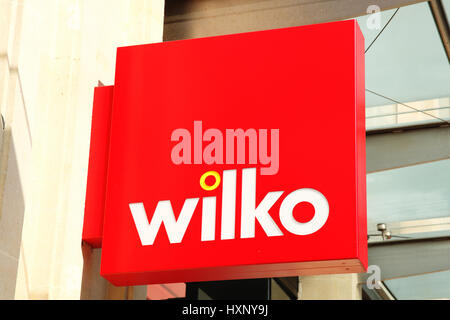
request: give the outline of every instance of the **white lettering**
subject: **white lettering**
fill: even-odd
[[[321,192],[310,188],[302,188],[289,193],[280,204],[279,215],[282,226],[292,234],[305,236],[316,232],[323,227],[328,218],[330,208],[327,200]],[[185,200],[178,219],[175,218],[171,202],[167,200],[158,202],[150,223],[147,216],[143,203],[130,203],[129,205],[142,246],[152,245],[163,223],[170,243],[181,243],[199,201],[199,198],[190,198]],[[283,236],[283,233],[273,219],[269,212],[281,196],[284,191],[278,191],[268,192],[262,200],[256,206],[256,168],[247,168],[242,170],[241,207],[241,223],[240,238],[255,238],[256,220],[260,225],[268,237]],[[236,184],[237,170],[232,170],[223,170],[221,226],[221,240],[235,239],[236,199]],[[216,197],[202,197],[202,206],[201,241],[215,241],[216,223]],[[300,202],[309,202],[314,208],[315,212],[313,218],[304,224],[294,220],[294,209]]]
[[[141,242],[143,246],[149,245],[153,245],[154,241],[162,223],[164,224],[170,243],[181,243],[188,225],[197,205],[199,198],[194,198],[192,199],[186,199],[177,221],[175,220],[174,213],[170,201],[159,201],[155,210],[151,223],[149,223],[143,203],[133,203],[129,204],[130,209],[139,235]]]
[[[311,234],[319,230],[324,225],[328,218],[329,210],[328,200],[318,191],[313,189],[305,188],[303,189],[299,189],[290,193],[283,201],[280,207],[280,220],[284,227],[290,232],[297,235],[306,235]],[[305,223],[300,223],[294,219],[293,214],[294,207],[301,202],[308,202],[312,204],[315,210],[314,217],[309,221]]]
[[[255,209],[256,183],[256,168],[251,168],[249,169],[243,169],[242,180],[242,199],[241,222],[241,238],[253,238],[255,235],[255,220],[257,220],[268,236],[279,236],[283,235],[281,231],[273,220],[268,212],[284,191],[272,192],[268,193]]]

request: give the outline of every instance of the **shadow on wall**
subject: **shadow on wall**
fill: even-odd
[[[3,140],[4,144],[0,152],[4,158],[5,151],[7,158],[7,168],[1,168],[1,175],[5,175],[3,188],[1,188],[2,194],[0,205],[0,252],[0,299],[14,299],[16,287],[16,283],[19,266],[19,259],[21,248],[22,229],[24,218],[25,205],[15,146],[12,136],[8,145],[6,136],[11,135],[10,128],[4,132]],[[25,259],[23,259],[25,274],[25,282],[27,282]]]
[[[176,0],[171,1],[165,1],[164,23],[163,36],[163,41],[167,41],[192,38],[193,32],[188,24],[182,28],[177,28],[173,26],[176,22],[178,17],[182,17],[186,14],[194,10],[196,6],[196,1]]]
[[[80,298],[82,300],[89,300],[93,299],[98,300],[105,299],[107,298],[106,294],[108,289],[108,284],[106,280],[100,276],[101,249],[93,249],[89,244],[82,242],[82,252],[84,261],[83,266],[82,280]]]

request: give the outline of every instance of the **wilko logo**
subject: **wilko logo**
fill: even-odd
[[[294,235],[309,235],[320,229],[327,220],[329,212],[328,200],[317,190],[306,188],[293,191],[288,194],[281,204],[279,211],[279,218],[284,227]],[[150,223],[148,221],[146,212],[143,203],[130,203],[130,208],[142,245],[153,245],[156,236],[162,224],[164,224],[170,243],[181,243],[200,198],[191,198],[185,200],[177,221],[170,201],[159,201]],[[255,202],[256,194],[256,168],[243,169],[242,178],[241,225],[240,238],[255,238],[255,222],[258,221],[268,237],[284,235],[268,212],[283,193],[283,191],[268,192],[257,206]],[[236,191],[236,170],[227,170],[223,172],[221,226],[221,239],[235,239]],[[216,208],[216,197],[203,197],[202,202],[202,208],[201,241],[212,241],[216,239],[215,230]],[[303,223],[296,221],[293,215],[294,206],[302,202],[308,202],[313,205],[315,212],[314,216],[309,222]],[[216,177],[216,182],[220,179]]]
[[[207,129],[203,134],[202,129],[202,121],[194,121],[194,128],[193,143],[191,134],[189,130],[182,128],[173,131],[171,137],[171,141],[180,141],[172,149],[171,157],[173,164],[200,164],[204,163],[209,165],[214,164],[258,164],[267,165],[268,167],[261,167],[261,175],[273,175],[277,173],[279,169],[279,129],[270,129],[270,155],[268,152],[268,129],[248,129],[244,131],[243,129],[225,129],[225,156],[224,153],[224,137],[222,133],[219,129],[213,128]],[[248,140],[248,162],[246,162],[246,144]],[[203,142],[209,142],[205,147],[203,151]],[[235,150],[237,150],[237,160],[235,163]],[[194,150],[191,152],[192,144]]]
[[[102,248],[101,275],[116,285],[140,285],[160,283],[279,277],[332,273],[363,273],[367,264],[367,251],[365,187],[364,41],[355,20],[333,23],[121,48],[117,52],[115,86],[95,88],[83,241]]]
[[[236,210],[236,170],[224,170],[222,179],[218,171],[208,171],[200,177],[200,185],[204,190],[211,191],[217,188],[222,180],[221,240],[235,239],[235,231],[236,211],[240,212],[241,218],[240,238],[255,238],[255,221],[260,224],[267,236],[271,237],[284,235],[268,212],[285,191],[276,191],[268,192],[260,203],[256,205],[256,168],[248,168],[242,170],[242,183],[241,208]],[[256,129],[225,129],[225,154],[226,164],[235,164],[235,150],[237,150],[237,164],[255,164],[259,163],[270,166],[261,168],[261,175],[273,175],[277,173],[279,168],[279,129],[271,129],[270,156],[268,152],[268,129]],[[181,243],[200,200],[200,198],[187,198],[184,202],[177,220],[170,200],[159,201],[149,223],[144,203],[140,202],[129,205],[141,242],[143,246],[153,245],[160,228],[163,224],[170,243]],[[279,211],[279,218],[284,227],[290,232],[296,235],[306,235],[314,233],[324,225],[328,217],[329,211],[328,201],[319,191],[308,188],[292,191],[282,202]],[[207,129],[203,134],[202,121],[194,121],[194,130],[193,141],[189,130],[182,128],[174,130],[171,135],[171,141],[177,141],[171,152],[171,159],[174,164],[203,164],[202,160],[207,164],[224,164],[224,138],[222,133],[219,129],[213,128]],[[201,241],[212,241],[216,239],[215,231],[217,210],[216,206],[217,198],[213,196],[201,198],[202,208]],[[313,205],[315,211],[314,218],[304,224],[295,220],[293,213],[294,206],[302,202],[308,202]],[[211,176],[216,180],[212,185],[206,185],[206,179]],[[203,141],[211,141],[206,146],[203,151]],[[193,144],[194,151],[190,152]]]

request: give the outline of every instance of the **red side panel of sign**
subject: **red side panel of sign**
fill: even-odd
[[[95,87],[94,96],[94,100],[92,116],[91,135],[89,160],[87,186],[83,231],[82,240],[88,243],[95,248],[101,247],[102,243],[103,226],[107,171],[111,117],[113,93],[113,86]]]
[[[364,50],[365,52],[364,38],[358,26],[356,24],[355,37],[355,63],[356,71],[355,75],[356,93],[355,103],[356,123],[356,157],[357,179],[356,183],[357,187],[357,213],[358,255],[364,267],[367,268],[368,262],[367,229],[367,221],[366,184],[366,145],[365,112],[365,59]]]
[[[94,173],[90,163],[86,215],[103,209],[103,194],[99,186],[98,195],[90,195],[95,186],[105,182],[104,168],[107,162],[107,181],[102,251],[101,274],[115,285],[129,285],[352,272],[363,272],[367,266],[366,195],[365,191],[364,40],[355,20],[224,36],[118,48],[112,112],[109,160],[99,165],[99,173]],[[201,152],[212,142],[203,136],[206,131],[220,133],[223,138],[223,160],[230,151],[225,149],[227,129],[255,129],[259,142],[264,130],[279,129],[279,151],[278,164],[270,163],[278,168],[275,174],[263,175],[260,170],[270,165],[263,161],[251,162],[248,153],[244,163],[225,163],[206,164]],[[329,214],[325,224],[313,234],[299,235],[290,232],[280,217],[281,205],[289,194],[303,188],[316,189],[328,200]],[[166,225],[162,223],[151,246],[143,243],[129,205],[140,203],[149,224],[159,203],[170,201],[174,218],[179,220],[186,199],[198,200],[181,240],[171,242]],[[255,220],[254,237],[243,237],[242,230],[249,227],[242,219],[242,171],[247,168],[256,168],[255,206],[259,206],[269,192],[281,192],[281,196],[267,211],[280,234],[270,237],[259,221]],[[222,184],[211,192],[201,187],[199,179],[206,171],[216,171],[223,180],[224,170],[236,170],[235,198],[222,202]],[[193,164],[175,164],[170,156],[177,141],[171,141],[172,133],[178,129],[190,136],[190,149],[181,155],[192,160]],[[222,206],[234,207],[234,237],[222,240]],[[311,219],[311,207],[299,204],[291,212],[296,221],[304,223]],[[208,204],[205,199],[215,199],[216,214],[204,220]],[[216,232],[207,241],[202,241],[201,234],[205,223]],[[102,149],[107,140],[102,132],[98,137]],[[101,235],[101,225],[97,224],[92,234]],[[193,126],[201,121],[202,129]],[[97,138],[93,136],[92,149]]]

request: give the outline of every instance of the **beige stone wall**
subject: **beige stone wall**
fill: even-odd
[[[162,41],[164,0],[0,0],[0,112],[5,118],[6,128],[2,135],[0,165],[0,299],[80,299],[83,278],[83,258],[81,239],[90,133],[90,121],[94,86],[101,80],[106,86],[114,83],[116,47]],[[85,276],[83,286],[86,297],[101,298],[105,291],[113,292],[100,277]],[[131,296],[138,290],[126,289],[126,295]],[[85,260],[96,260],[85,255]],[[87,250],[88,255],[94,252]]]
[[[298,299],[301,300],[362,300],[362,290],[359,281],[358,274],[337,274],[335,275],[305,276],[300,277],[299,282],[299,288]]]

